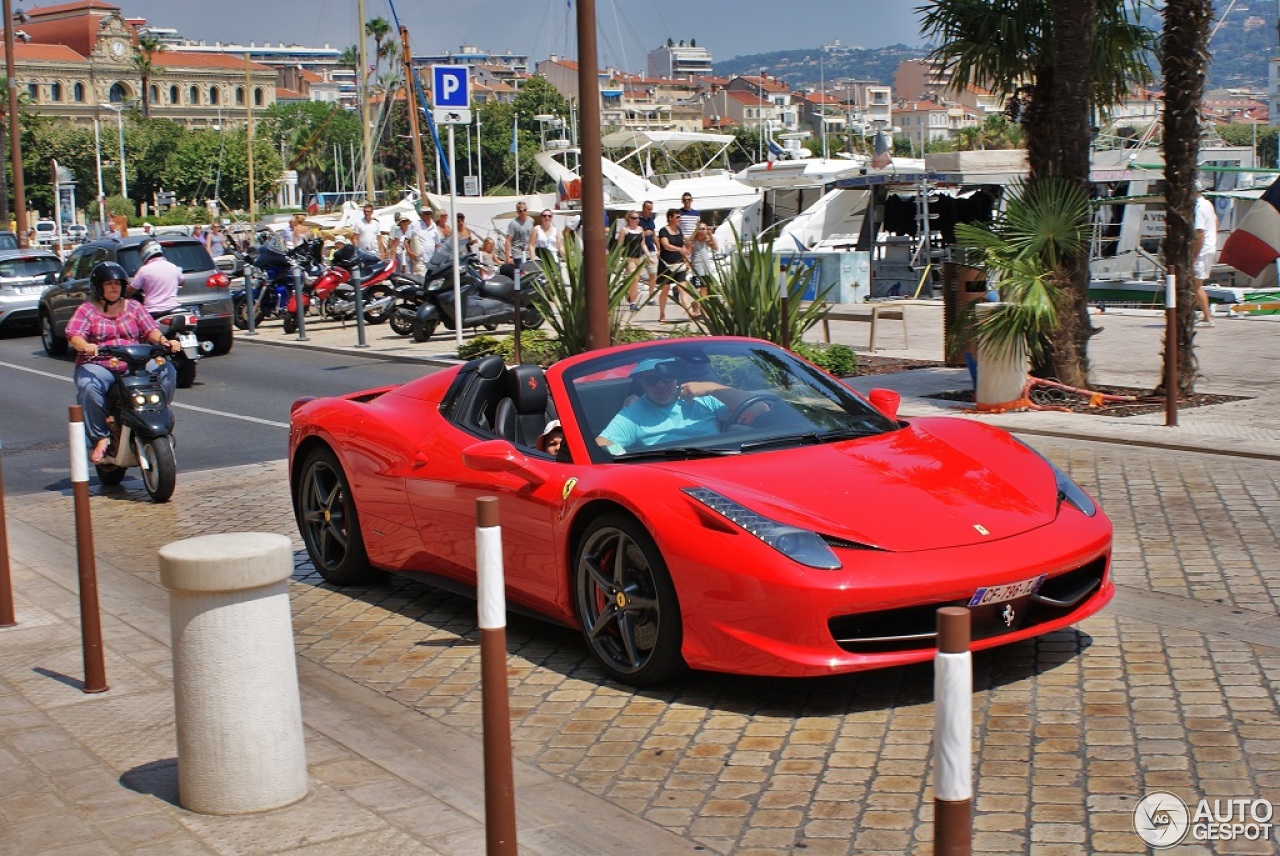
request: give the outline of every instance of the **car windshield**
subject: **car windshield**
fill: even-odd
[[[677,459],[744,454],[854,439],[896,430],[898,426],[835,379],[782,349],[764,342],[706,339],[663,342],[582,362],[566,371],[564,379],[570,400],[596,462]]]
[[[161,242],[165,258],[180,267],[184,273],[199,272],[211,272],[217,268],[204,246],[197,241],[190,240],[171,243]],[[117,259],[131,277],[136,273],[140,266],[139,245],[120,248]]]
[[[58,259],[51,257],[34,257],[32,258],[17,258],[0,260],[0,279],[42,276],[60,270],[61,264]]]

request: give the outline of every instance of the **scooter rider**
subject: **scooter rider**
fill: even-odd
[[[123,299],[127,274],[121,266],[113,262],[98,262],[91,271],[90,282],[93,297],[80,305],[67,325],[66,332],[69,344],[77,353],[74,378],[77,389],[77,399],[83,410],[87,435],[93,445],[90,460],[95,464],[101,462],[107,453],[111,433],[107,422],[106,397],[117,376],[126,368],[113,358],[99,356],[99,347],[143,343],[164,344],[175,353],[181,346],[176,340],[166,341],[152,316],[135,301]],[[172,361],[166,361],[162,367],[161,383],[168,401],[172,401],[176,387],[176,372]]]
[[[183,270],[165,258],[160,244],[153,240],[147,240],[138,247],[141,264],[128,290],[128,295],[141,294],[145,308],[154,318],[179,308],[178,292],[183,280]]]

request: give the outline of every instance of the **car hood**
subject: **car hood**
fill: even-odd
[[[710,459],[660,463],[658,467],[687,478],[692,486],[704,486],[784,523],[814,530],[821,534],[894,551],[928,550],[980,543],[1017,535],[1051,523],[1058,511],[1055,474],[1041,458],[1003,432],[960,420],[935,420],[956,423],[931,430],[919,423],[885,435],[836,443]]]

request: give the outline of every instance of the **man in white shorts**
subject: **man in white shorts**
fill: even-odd
[[[1204,283],[1208,276],[1217,254],[1217,242],[1218,222],[1213,204],[1203,196],[1201,183],[1196,182],[1193,222],[1194,235],[1193,242],[1193,279],[1195,296],[1204,319],[1197,325],[1208,327],[1214,327],[1207,294],[1204,289]]]

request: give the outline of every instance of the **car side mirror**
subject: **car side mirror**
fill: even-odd
[[[536,486],[548,481],[548,475],[540,466],[518,451],[514,445],[504,439],[496,439],[477,443],[463,450],[463,461],[466,466],[479,472],[504,472],[513,474]]]
[[[58,279],[58,272],[51,272],[46,274],[44,278],[44,285],[52,285],[57,283]]]
[[[872,405],[890,419],[896,422],[901,399],[901,395],[895,391],[883,388],[876,388],[869,391],[868,398]]]

